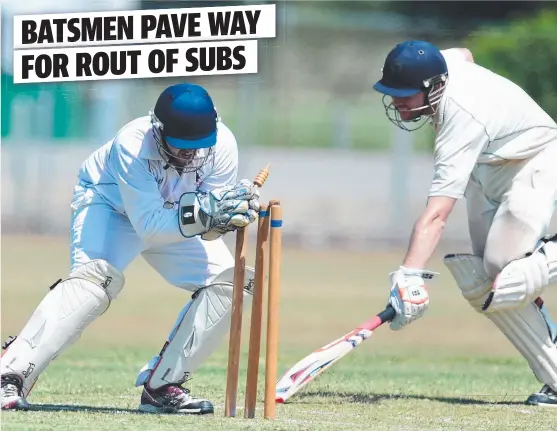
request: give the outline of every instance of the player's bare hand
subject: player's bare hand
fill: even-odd
[[[393,307],[396,312],[395,318],[391,321],[390,326],[392,330],[399,330],[408,324],[421,317],[427,309],[429,304],[429,298],[424,279],[432,279],[435,273],[424,270],[417,270],[406,268],[401,266],[398,270],[389,274],[392,285],[388,303]]]

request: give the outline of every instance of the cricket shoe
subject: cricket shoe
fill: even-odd
[[[557,392],[552,389],[547,385],[544,385],[540,391],[529,396],[526,402],[527,404],[532,405],[551,407],[557,407]]]
[[[164,386],[155,390],[148,389],[145,385],[144,387],[139,408],[140,411],[148,413],[192,414],[210,414],[214,413],[214,408],[212,403],[205,399],[201,399],[192,397],[189,390],[184,388],[180,384]]]
[[[24,398],[22,389],[23,385],[22,379],[18,376],[14,374],[6,374],[1,376],[1,386],[0,390],[1,398],[1,410],[28,410],[30,407],[29,403]]]

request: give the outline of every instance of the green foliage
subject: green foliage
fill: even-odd
[[[535,99],[552,117],[557,119],[557,81],[555,74],[557,67],[557,11],[544,10],[534,17],[511,22],[507,27],[488,28],[476,33],[466,42],[466,46],[471,50],[477,63],[511,80],[519,85]]]
[[[50,139],[81,138],[85,136],[85,103],[83,94],[79,90],[79,86],[84,84],[70,82],[52,83],[42,83],[14,84],[12,75],[2,70],[0,80],[2,90],[1,107],[2,112],[1,123],[1,137],[21,136],[17,133],[22,133],[28,137],[36,139]],[[52,117],[38,118],[44,112],[45,100],[52,105],[53,112],[47,112]],[[21,117],[18,123],[15,116],[18,108],[31,110],[24,113],[23,124]],[[18,128],[26,128],[26,130],[14,130]]]

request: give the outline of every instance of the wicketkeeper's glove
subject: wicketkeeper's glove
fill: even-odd
[[[214,240],[228,232],[244,227],[257,220],[259,209],[259,189],[250,180],[243,180],[235,185],[213,190],[209,193],[193,192],[182,195],[179,204],[179,222],[181,233],[186,237],[201,235],[203,239]]]

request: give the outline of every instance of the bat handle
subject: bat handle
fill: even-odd
[[[372,331],[376,329],[385,323],[389,321],[393,320],[396,315],[396,313],[394,309],[391,305],[387,305],[385,309],[363,324],[362,327],[368,330]]]
[[[378,317],[380,321],[380,325],[386,322],[391,321],[393,320],[396,315],[396,311],[394,309],[391,305],[388,305],[384,310],[377,314],[377,318]]]

